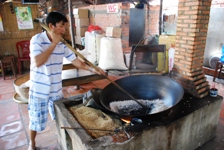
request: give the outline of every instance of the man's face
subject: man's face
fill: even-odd
[[[66,23],[65,23],[62,21],[58,23],[56,23],[56,26],[52,25],[51,26],[51,30],[56,34],[60,34],[61,36],[65,33]]]

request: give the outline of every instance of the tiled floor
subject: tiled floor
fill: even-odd
[[[28,131],[28,123],[27,104],[23,104],[17,103],[13,100],[13,96],[15,93],[14,89],[13,84],[14,79],[9,77],[5,80],[0,76],[0,150],[26,150],[28,147],[29,136]],[[54,121],[49,118],[48,124],[46,129],[42,132],[38,133],[36,141],[38,149],[45,150],[61,150],[57,142],[56,126]],[[201,147],[200,146],[199,150],[224,150],[224,103],[223,101],[221,110],[220,117],[217,130],[216,137],[211,140]],[[66,96],[73,95],[86,92],[90,89],[95,87],[102,88],[110,83],[106,80],[99,80],[88,84],[82,85],[80,90],[77,90],[75,86],[69,87],[62,89]],[[216,79],[215,85],[219,90],[219,95],[224,96],[224,79]],[[207,76],[207,80],[208,80],[211,86],[212,82],[212,76]],[[114,80],[118,78],[114,76],[110,76]]]

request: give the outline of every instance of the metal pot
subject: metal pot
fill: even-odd
[[[122,78],[115,81],[115,82],[136,99],[142,99],[146,100],[160,99],[164,101],[165,105],[169,107],[169,108],[163,111],[157,113],[151,114],[129,115],[121,114],[111,111],[109,104],[114,101],[117,101],[130,100],[129,96],[120,90],[115,86],[112,84],[107,85],[102,91],[100,94],[100,101],[102,105],[106,110],[119,117],[125,119],[130,120],[133,118],[138,118],[150,120],[157,120],[166,115],[170,112],[171,108],[177,104],[182,98],[184,93],[183,87],[177,82],[168,77],[164,76],[154,75],[134,75],[136,76],[131,76]]]

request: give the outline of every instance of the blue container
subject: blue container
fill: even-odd
[[[222,47],[222,55],[224,55],[224,44]]]
[[[224,46],[222,46],[222,55],[220,59],[221,62],[224,63]]]
[[[217,97],[218,93],[218,89],[214,88],[211,88],[210,91],[210,96],[215,97]]]
[[[220,60],[223,64],[224,62],[224,56],[221,56]]]

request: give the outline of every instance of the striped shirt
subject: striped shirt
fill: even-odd
[[[76,57],[74,53],[65,45],[61,42],[58,43],[54,50],[51,54],[46,62],[42,65],[38,67],[35,66],[34,57],[40,54],[48,48],[51,44],[50,40],[48,38],[46,31],[41,33],[40,33],[32,37],[30,43],[30,56],[31,60],[30,69],[30,89],[29,94],[37,97],[44,98],[54,97],[62,95],[62,81],[61,76],[63,64],[63,57],[64,57],[69,61],[73,61]]]

